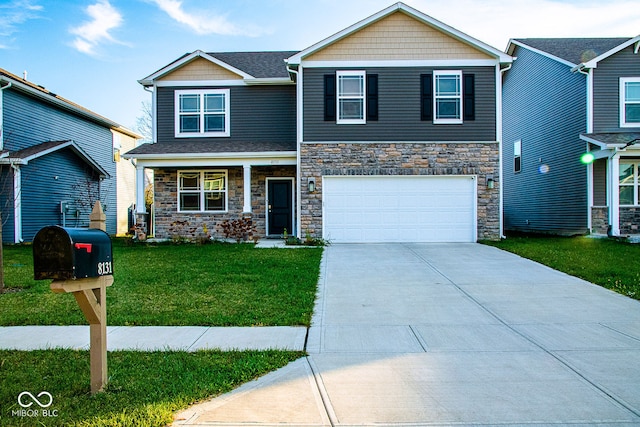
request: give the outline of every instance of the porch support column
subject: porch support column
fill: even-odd
[[[244,192],[244,202],[243,213],[252,213],[251,198],[251,164],[244,164],[243,166],[244,178],[243,176]]]
[[[620,235],[619,216],[620,205],[619,200],[619,161],[620,159],[619,154],[615,154],[610,160],[609,165],[609,186],[610,192],[609,215],[609,222],[612,228],[612,233],[615,237]]]
[[[144,166],[137,162],[136,169],[136,211],[138,214],[142,214],[146,213],[145,198],[145,181]]]
[[[21,199],[22,183],[20,166],[12,164],[13,172],[13,199],[14,221],[14,243],[20,243],[23,241],[22,236],[22,222]]]

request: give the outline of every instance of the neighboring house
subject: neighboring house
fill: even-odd
[[[501,235],[501,74],[513,58],[400,2],[300,52],[190,53],[140,81],[143,86],[153,89],[154,143],[140,146],[125,155],[137,160],[139,177],[147,167],[155,171],[155,237],[165,238],[176,232],[175,221],[187,221],[193,230],[212,229],[225,219],[251,217],[261,236],[281,236],[285,231],[302,237],[308,234],[338,242],[473,242],[479,239],[498,239]],[[140,184],[137,205],[142,206]]]
[[[116,234],[117,201],[116,165],[114,158],[114,142],[142,138],[114,122],[61,97],[40,86],[0,69],[0,211],[2,215],[3,242],[14,243],[31,240],[40,228],[49,225],[64,225],[70,227],[87,227],[93,201],[100,199],[106,209],[108,234]],[[136,168],[127,161],[131,170]]]
[[[558,234],[583,234],[588,233],[622,235],[637,234],[640,223],[638,168],[640,145],[635,145],[640,137],[640,56],[638,52],[639,37],[632,38],[512,39],[506,51],[515,58],[511,69],[505,73],[503,89],[504,133],[503,163],[504,167],[504,221],[506,230],[529,232],[546,232]],[[591,164],[581,162],[582,155],[590,151],[597,159]]]

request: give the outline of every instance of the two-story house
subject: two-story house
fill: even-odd
[[[140,146],[126,155],[137,160],[139,176],[145,168],[155,169],[155,236],[169,238],[174,222],[188,220],[191,229],[213,228],[227,218],[251,217],[261,235],[278,236],[284,233],[321,237],[336,242],[471,242],[481,239],[498,239],[501,235],[501,75],[513,60],[510,56],[400,2],[377,13],[300,52],[190,53],[139,81],[153,92],[154,143]]]
[[[120,166],[117,152],[124,146],[132,146],[142,137],[122,126],[25,79],[0,68],[0,208],[3,242],[16,243],[31,240],[40,228],[55,224],[70,227],[88,227],[92,203],[99,199],[106,208],[107,232],[111,234],[128,232],[124,224],[119,231],[116,224],[119,209],[122,213],[125,224],[127,207],[134,201],[135,191],[117,193],[117,168],[122,171],[135,169],[129,161],[123,159]]]
[[[638,53],[639,38],[512,39],[506,51],[515,58],[511,68],[504,76],[504,147],[503,151],[504,177],[505,229],[526,232],[548,232],[558,234],[583,234],[588,233],[620,235],[637,234],[640,223],[638,172],[639,146],[635,145],[640,137],[640,57]],[[587,151],[595,157],[582,157]]]

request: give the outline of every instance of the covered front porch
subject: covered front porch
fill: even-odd
[[[145,221],[152,215],[153,228],[148,234],[158,239],[179,239],[196,240],[209,237],[216,239],[224,238],[222,223],[244,219],[249,220],[259,238],[280,236],[285,233],[292,234],[297,233],[296,221],[297,207],[296,157],[295,152],[273,152],[269,153],[235,153],[226,155],[173,157],[136,155],[137,185],[137,221],[139,226],[146,227]],[[154,200],[152,212],[145,212],[143,176],[146,169],[154,170]]]
[[[580,138],[589,143],[589,151],[594,157],[593,162],[588,165],[588,174],[589,228],[593,234],[599,234],[613,236],[631,236],[640,235],[640,133],[630,132],[619,133],[583,134]]]

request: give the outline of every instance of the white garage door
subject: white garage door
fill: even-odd
[[[476,242],[476,178],[468,176],[336,176],[323,178],[323,230],[324,238],[336,243],[341,242]]]

